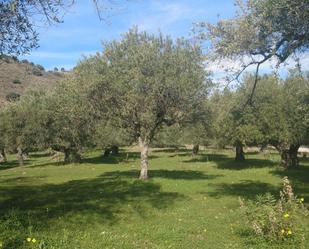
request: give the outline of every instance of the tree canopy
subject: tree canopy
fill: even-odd
[[[305,0],[289,1],[291,0],[275,0],[271,1],[265,0],[247,0],[249,1],[236,0],[235,4],[237,8],[236,17],[225,20],[221,20],[215,24],[203,22],[197,24],[197,28],[200,38],[209,40],[211,44],[210,50],[212,57],[217,60],[227,58],[241,62],[241,69],[237,71],[235,77],[238,78],[241,73],[248,67],[252,65],[256,65],[256,79],[252,89],[251,99],[255,89],[260,65],[265,62],[271,59],[276,59],[279,64],[284,62],[293,55],[298,55],[308,50],[309,46],[309,2]]]
[[[201,50],[198,46],[180,38],[175,42],[169,37],[152,35],[145,32],[139,32],[134,28],[124,35],[121,41],[115,41],[105,44],[103,53],[95,56],[81,63],[80,68],[76,69],[84,80],[88,78],[91,71],[95,74],[89,78],[98,83],[94,85],[93,97],[97,100],[96,105],[103,109],[113,121],[115,125],[126,129],[138,142],[141,148],[142,168],[140,178],[147,179],[148,151],[149,145],[158,131],[165,125],[169,125],[190,120],[194,112],[199,112],[199,107],[207,93],[206,74],[203,65],[203,58]],[[96,65],[92,70],[84,64]],[[83,71],[83,67],[87,77],[82,77]]]

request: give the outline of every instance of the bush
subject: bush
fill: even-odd
[[[27,59],[23,59],[22,61],[21,59],[21,63],[29,64],[29,61]]]
[[[241,207],[248,221],[249,228],[255,235],[277,243],[281,241],[287,243],[289,242],[298,248],[302,248],[301,246],[304,242],[306,232],[306,228],[303,223],[304,218],[308,215],[308,211],[303,204],[304,199],[295,197],[291,186],[287,177],[283,177],[283,188],[280,192],[280,199],[278,200],[272,195],[268,193],[264,195],[257,196],[256,201],[250,201],[245,204],[243,200],[240,200]]]
[[[43,76],[43,71],[36,67],[35,66],[32,70],[32,73],[37,76]]]
[[[11,82],[14,84],[21,84],[21,81],[19,79],[15,79]]]
[[[36,66],[39,70],[44,71],[45,71],[45,69],[42,65],[38,64]]]
[[[9,93],[6,95],[7,102],[8,101],[16,101],[20,98],[20,94],[13,92]]]

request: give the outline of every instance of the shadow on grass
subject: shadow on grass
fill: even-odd
[[[200,155],[184,161],[182,161],[186,163],[205,162],[214,162],[217,166],[218,169],[240,170],[244,169],[257,168],[273,167],[279,164],[277,162],[265,159],[256,159],[248,158],[244,161],[236,161],[232,158],[225,154],[206,154],[204,155]]]
[[[31,159],[26,159],[24,162],[24,166],[20,166],[18,160],[11,160],[5,163],[1,163],[0,166],[0,170],[4,170],[12,168],[21,167],[25,167],[30,165],[35,161]]]
[[[209,192],[205,194],[207,194],[213,197],[232,196],[239,196],[246,199],[255,199],[257,195],[268,193],[270,193],[274,195],[275,196],[279,196],[279,192],[280,188],[268,183],[260,182],[261,181],[244,180],[243,182],[230,184],[225,183],[215,184],[211,184],[210,186],[215,188],[214,192]]]
[[[116,178],[105,177],[104,175],[97,178],[89,180],[76,180],[61,184],[55,185],[51,184],[38,186],[7,186],[1,187],[0,192],[1,199],[0,204],[1,208],[0,212],[1,216],[13,208],[17,208],[26,214],[29,212],[36,218],[36,222],[44,227],[48,226],[48,222],[54,219],[64,218],[67,223],[75,224],[80,223],[93,222],[93,216],[97,220],[101,220],[112,225],[118,220],[118,215],[124,212],[128,212],[127,210],[129,206],[139,214],[143,214],[148,212],[150,208],[162,209],[174,204],[173,203],[178,199],[184,198],[184,196],[174,192],[166,192],[162,190],[160,185],[152,182],[132,181],[128,181]]]
[[[300,166],[299,168],[295,169],[288,169],[281,168],[270,172],[273,174],[282,177],[286,176],[293,182],[305,183],[309,184],[309,167],[307,166]]]
[[[117,164],[123,162],[129,161],[136,160],[140,159],[140,153],[138,152],[122,152],[117,155],[111,155],[107,157],[103,157],[103,155],[101,155],[94,157],[87,157],[82,159],[82,163],[95,164]],[[158,158],[158,156],[152,155],[150,155],[149,158],[150,159]]]
[[[36,181],[36,183],[42,179],[46,178],[48,176],[43,176],[31,177],[19,176],[21,177],[17,177],[5,179],[0,179],[0,184],[25,184],[30,183],[30,184]]]
[[[270,160],[262,159],[247,159],[244,161],[236,161],[232,159],[227,159],[229,160],[216,161],[217,167],[220,169],[239,170],[245,169],[256,168],[268,168],[276,166],[278,166],[278,163]]]
[[[215,162],[228,160],[228,156],[224,154],[204,154],[202,155],[198,155],[187,160],[182,161],[186,163],[203,162]]]
[[[207,175],[200,171],[186,170],[149,170],[149,175],[150,179],[157,178],[175,179],[192,180],[199,180],[212,179],[222,176],[220,175]],[[107,177],[111,177],[115,178],[122,177],[131,178],[138,177],[139,175],[139,171],[137,170],[131,170],[127,171],[118,171],[108,172],[101,176]]]

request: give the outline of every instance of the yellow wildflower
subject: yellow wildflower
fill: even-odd
[[[288,218],[289,216],[289,214],[287,212],[285,215],[284,213],[284,218]]]
[[[34,237],[32,240],[32,243],[36,243],[36,239]]]
[[[287,232],[288,235],[291,235],[292,233],[291,229],[290,231],[289,229]]]
[[[28,237],[26,240],[28,241],[26,242],[31,242],[31,238]]]
[[[284,234],[285,230],[283,229],[282,228],[281,233]]]
[[[300,203],[304,202],[304,198],[300,198]]]

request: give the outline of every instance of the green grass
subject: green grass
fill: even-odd
[[[0,238],[4,246],[10,249],[27,248],[30,244],[24,240],[28,237],[34,237],[39,241],[28,248],[39,248],[40,242],[42,248],[72,249],[77,248],[83,249],[122,248],[208,248],[212,249],[253,248],[294,248],[290,246],[270,244],[266,241],[255,239],[244,228],[245,218],[240,215],[238,198],[254,199],[256,195],[270,192],[278,196],[282,177],[287,175],[291,181],[297,195],[305,198],[305,202],[309,200],[309,160],[303,159],[301,169],[285,171],[278,166],[279,157],[276,153],[265,159],[261,154],[249,153],[245,162],[240,163],[234,162],[232,151],[204,150],[199,156],[192,158],[187,150],[158,149],[151,152],[149,180],[145,182],[138,181],[139,156],[137,152],[123,151],[120,156],[102,159],[99,152],[89,152],[81,165],[63,165],[42,153],[31,155],[25,167],[18,167],[17,161],[12,161],[6,165],[0,167],[0,217],[13,212],[10,217],[17,220],[12,226],[20,235],[12,235],[11,244],[6,245],[6,238]]]

